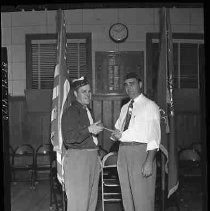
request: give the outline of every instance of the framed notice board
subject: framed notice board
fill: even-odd
[[[96,78],[95,83],[96,90],[96,94],[120,94],[124,93],[124,89],[123,84],[125,75],[129,72],[136,72],[141,77],[143,82],[144,76],[144,52],[142,51],[125,51],[115,52],[111,51],[113,52],[96,52],[95,55],[96,68],[95,66],[96,74],[95,73]]]

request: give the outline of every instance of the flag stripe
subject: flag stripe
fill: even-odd
[[[52,101],[51,124],[51,142],[53,146],[53,150],[56,151],[57,163],[57,175],[58,179],[62,185],[64,183],[63,172],[63,158],[65,153],[65,149],[63,146],[63,142],[61,126],[62,115],[67,105],[66,100],[68,95],[70,91],[70,85],[68,80],[68,76],[66,64],[66,50],[67,44],[65,23],[63,10],[59,9],[57,12],[57,37],[58,35],[57,44],[57,63],[55,67],[54,74],[54,86],[52,96]]]

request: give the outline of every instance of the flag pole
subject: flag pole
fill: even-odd
[[[174,114],[173,97],[173,49],[172,36],[170,22],[170,16],[169,9],[164,7],[160,11],[160,39],[160,47],[159,64],[158,71],[157,94],[157,101],[161,111],[163,112],[161,115],[161,123],[161,141],[160,148],[162,152],[161,155],[161,205],[162,211],[166,210],[166,196],[167,194],[167,199],[177,190],[178,186],[178,181],[176,151],[175,128]],[[166,173],[169,175],[166,177]]]
[[[164,134],[164,138],[166,142],[168,137],[166,134],[167,129],[166,129],[168,121],[167,113],[167,82],[168,74],[167,76],[168,64],[168,55],[167,51],[168,47],[167,31],[166,14],[166,8],[164,8],[163,21],[164,27],[163,25],[164,30],[161,32],[166,34],[163,36],[165,37],[164,42],[165,42],[163,46],[164,46],[165,58],[165,67],[164,78],[163,78],[165,81],[165,90],[164,90],[166,93],[164,96],[165,98],[163,103],[164,103],[165,112],[166,112],[165,120],[164,124],[161,129],[163,130],[162,133]],[[161,194],[161,210],[164,211],[165,211],[166,207],[166,171],[165,173],[166,159],[165,155],[162,151],[161,156]],[[163,43],[161,43],[162,46]],[[162,42],[162,40],[160,41]]]
[[[176,144],[175,131],[175,119],[174,106],[173,91],[174,87],[173,80],[173,74],[174,70],[173,61],[173,48],[172,35],[170,22],[169,17],[169,9],[167,9],[167,32],[168,30],[167,36],[167,40],[168,60],[168,88],[169,86],[168,93],[169,97],[168,98],[169,102],[168,103],[168,110],[170,131],[169,136],[169,152],[170,150],[169,158],[171,165],[169,165],[169,172],[172,172],[173,169],[173,174],[170,173],[170,177],[168,177],[168,183],[170,187],[170,189],[168,195],[168,199],[178,188],[179,183],[178,179],[177,160]]]
[[[164,211],[165,211],[166,205],[165,201],[166,191],[166,174],[165,169],[166,159],[164,154],[162,151],[161,156],[161,188],[161,192],[162,190],[161,197],[162,197],[161,204],[161,210]],[[166,80],[165,82],[167,85],[167,74],[168,62],[167,45],[167,34],[166,37],[165,41],[164,39],[165,45],[165,62],[165,80]],[[164,29],[166,29],[162,32],[165,33],[167,32],[166,15],[166,10],[164,7],[164,20],[163,18]],[[165,139],[167,139],[166,130],[164,126],[164,131],[162,131],[165,135]],[[165,98],[165,102],[167,105],[167,101]],[[167,106],[166,104],[166,108],[167,110]],[[167,87],[166,85],[165,89]],[[165,114],[167,115],[167,113]],[[165,117],[167,118],[167,116]]]
[[[165,181],[166,178],[165,173],[165,163],[166,161],[165,156],[162,152],[161,155],[161,210],[164,211],[165,211],[165,188],[166,190],[165,185],[166,184]]]
[[[62,183],[62,206],[63,204],[62,209],[64,211],[66,211],[66,197],[65,199],[66,195],[65,194],[64,183]]]

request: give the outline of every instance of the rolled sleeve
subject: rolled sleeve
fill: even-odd
[[[161,137],[160,120],[159,109],[156,107],[152,109],[152,113],[150,109],[150,118],[148,119],[147,128],[146,136],[147,140],[147,151],[150,150],[158,149],[159,151],[159,148]]]
[[[159,145],[158,145],[156,140],[151,140],[153,141],[150,141],[147,145],[146,151],[152,150],[156,150],[155,149],[159,150]]]

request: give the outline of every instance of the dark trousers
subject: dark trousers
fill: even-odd
[[[67,211],[95,211],[97,203],[98,193],[98,184],[99,180],[100,164],[97,150],[83,150],[69,149],[65,155],[64,160],[64,179],[65,187],[67,198]]]
[[[144,178],[141,173],[141,169],[146,157],[147,152],[146,151],[146,144],[142,144],[135,146],[121,146],[120,144],[118,155],[118,161],[117,165],[122,194],[123,204],[125,211],[154,211],[155,193],[156,171],[156,163],[154,160],[153,167],[153,175],[147,178]]]

